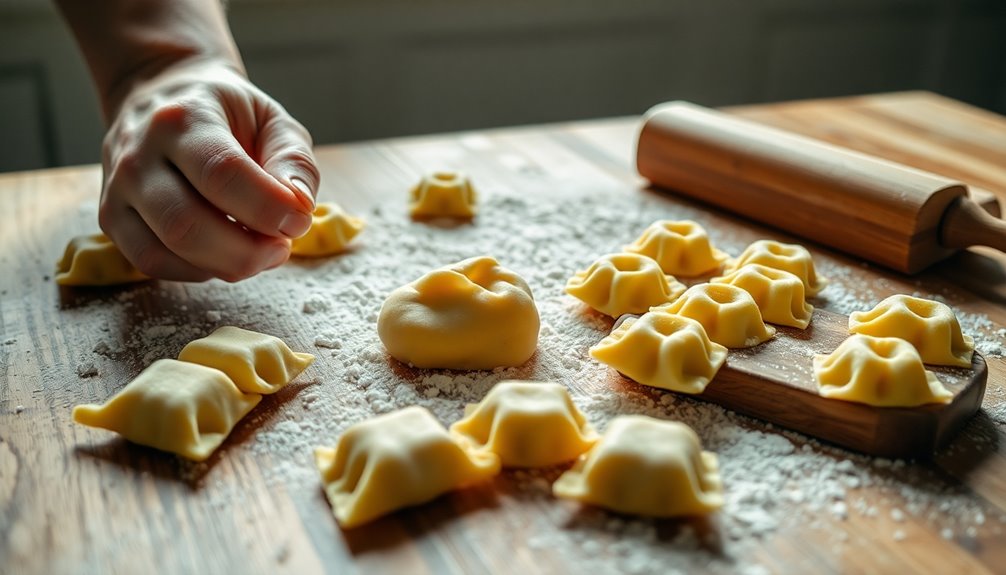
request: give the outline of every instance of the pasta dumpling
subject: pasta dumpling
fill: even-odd
[[[340,436],[334,448],[316,448],[315,460],[335,516],[343,528],[352,528],[404,507],[421,504],[449,491],[488,480],[500,472],[499,457],[489,452],[467,452],[425,408],[413,406],[353,425]]]
[[[451,426],[449,430],[463,442],[471,445],[474,452],[486,451],[496,454],[504,467],[540,467],[554,465],[574,459],[592,446],[597,438],[595,432],[574,404],[565,387],[554,383],[505,381],[496,385],[480,403],[466,406],[465,417]]]
[[[124,388],[103,405],[78,405],[73,410],[73,420],[81,424],[110,430],[118,433],[131,442],[174,453],[195,461],[204,461],[219,447],[238,421],[260,402],[262,395],[242,393],[223,372],[206,366],[169,359],[162,359],[153,363]]]
[[[898,294],[889,297],[882,301],[870,311],[852,313],[849,319],[849,332],[882,337],[896,337],[907,341],[917,349],[924,363],[962,367],[970,367],[975,346],[973,338],[964,334],[952,309],[940,302]]]
[[[773,337],[776,329],[764,323],[759,308],[750,294],[742,289],[729,284],[717,283],[715,284],[699,284],[691,287],[679,298],[672,303],[653,308],[653,312],[679,315],[693,319],[702,324],[709,339],[728,348],[742,348],[757,345]]]
[[[792,273],[758,264],[747,264],[722,277],[712,279],[710,283],[719,283],[732,285],[742,289],[750,294],[761,312],[763,321],[770,323],[804,329],[809,325],[814,307],[806,302],[803,282]]]
[[[599,258],[587,269],[576,273],[567,283],[565,289],[567,293],[579,299],[592,308],[611,317],[617,317],[624,314],[638,314],[646,311],[651,307],[672,301],[685,291],[685,287],[672,276],[666,275],[654,259],[638,254],[619,253],[606,255]]]
[[[877,337],[857,334],[849,337],[831,354],[814,356],[814,371],[821,396],[883,407],[911,407],[932,403],[949,403],[954,395],[944,387],[933,372],[926,370],[916,349],[908,342],[899,338]]]
[[[410,215],[414,218],[434,218],[441,217],[464,218],[473,218],[476,214],[476,193],[468,177],[457,172],[441,171],[424,176],[420,182],[411,190]]]
[[[654,259],[666,274],[688,277],[704,275],[719,269],[728,258],[726,254],[712,247],[706,230],[694,221],[686,220],[677,221],[663,220],[651,224],[635,242],[624,247],[624,252],[641,254]]]
[[[378,334],[391,356],[400,361],[420,368],[481,369],[522,365],[536,352],[540,320],[530,288],[519,275],[501,266],[493,257],[480,256],[429,272],[417,280],[393,291],[382,306],[378,321]]]
[[[343,252],[347,246],[366,225],[363,219],[348,215],[337,203],[318,203],[312,215],[312,223],[307,233],[303,236],[293,240],[291,246],[291,254],[295,256],[310,257],[320,257],[332,255]]]
[[[826,280],[817,275],[811,254],[806,248],[797,244],[787,244],[769,240],[758,240],[749,245],[739,257],[732,261],[726,270],[728,274],[746,265],[756,263],[772,268],[787,271],[801,279],[804,285],[806,297],[815,297],[826,284]]]
[[[136,282],[150,279],[131,264],[108,237],[102,233],[74,237],[68,244],[63,256],[57,264],[55,282],[60,285],[77,286],[105,286]]]
[[[664,517],[705,515],[718,509],[725,503],[716,454],[703,451],[698,436],[684,423],[665,421],[638,415],[624,415],[614,418],[598,443],[553,484],[553,494],[558,497],[575,500],[628,514]]]
[[[700,323],[686,317],[651,311],[637,318],[629,317],[600,342],[589,351],[591,356],[637,382],[648,386],[693,394],[701,393],[713,378],[727,357],[727,348],[711,341]]]
[[[225,326],[219,328],[207,337],[195,340],[186,345],[178,355],[179,360],[203,365],[217,369],[225,373],[239,389],[247,393],[271,394],[279,391],[311,364],[315,358],[312,354],[293,352],[283,341],[276,337],[231,326]]]

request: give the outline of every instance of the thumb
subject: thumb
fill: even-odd
[[[312,149],[312,140],[309,132],[283,109],[279,107],[266,122],[259,134],[259,156],[263,169],[288,188],[309,211],[313,211],[316,203],[315,199],[320,181],[320,175]]]

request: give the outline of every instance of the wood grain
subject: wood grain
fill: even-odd
[[[94,166],[0,176],[0,537],[1,571],[15,573],[230,573],[374,573],[569,572],[564,556],[535,540],[597,542],[596,572],[613,571],[616,544],[634,535],[606,530],[606,522],[625,518],[604,516],[599,527],[589,515],[527,488],[518,475],[507,471],[491,486],[465,490],[345,533],[336,526],[321,490],[269,480],[278,465],[310,469],[309,454],[256,451],[254,437],[306,416],[299,398],[310,392],[347,402],[360,392],[323,361],[311,368],[328,384],[317,390],[304,381],[264,400],[205,465],[194,465],[75,426],[68,417],[73,404],[107,398],[141,370],[148,350],[134,335],[152,320],[202,328],[197,320],[212,309],[241,320],[241,326],[276,334],[297,350],[311,349],[311,336],[299,328],[297,314],[271,304],[275,289],[284,289],[281,273],[238,284],[181,285],[164,282],[122,290],[58,291],[51,280],[52,264],[69,236],[90,232],[101,171]],[[817,528],[788,524],[770,532],[756,545],[736,554],[715,521],[660,524],[650,548],[654,554],[669,549],[725,571],[756,563],[778,573],[906,572],[1003,573],[1006,556],[1000,517],[1006,514],[1006,430],[996,418],[1006,398],[1003,359],[990,356],[985,409],[931,462],[879,467],[893,484],[944,495],[956,505],[964,500],[983,509],[989,520],[973,537],[962,534],[950,511],[890,520],[892,512],[912,502],[872,484],[850,490],[849,500],[874,509],[874,514],[851,512],[845,521],[801,503],[793,503]],[[600,184],[619,189],[634,201],[667,202],[696,211],[710,227],[750,240],[762,237],[793,239],[731,215],[643,190],[631,162],[637,119],[628,118],[336,146],[319,150],[326,199],[337,197],[349,211],[361,212],[399,197],[422,167],[444,157],[464,164],[478,180],[533,194],[566,187],[590,193]],[[732,113],[853,147],[1006,195],[1006,120],[930,94],[914,93],[824,101],[800,102],[732,109]],[[1006,324],[1006,257],[980,250],[966,250],[916,277],[905,277],[811,244],[816,260],[848,272],[843,282],[861,287],[860,297],[875,299],[921,290],[943,294],[956,309],[988,318],[996,330]],[[115,347],[99,378],[79,378],[74,369],[103,340]],[[604,390],[568,382],[576,398],[601,393],[652,393],[614,375]],[[796,455],[805,449],[837,461],[853,456],[789,433]],[[675,542],[685,526],[701,536],[693,549],[678,551]],[[165,355],[177,354],[185,340],[174,336],[164,348]],[[737,419],[771,438],[778,431],[752,421]],[[95,319],[94,308],[119,310]],[[907,535],[902,542],[891,538],[895,528]]]

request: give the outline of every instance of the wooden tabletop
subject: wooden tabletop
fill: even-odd
[[[966,327],[979,330],[990,370],[984,408],[948,449],[927,462],[894,462],[861,457],[729,414],[717,416],[748,435],[753,446],[783,446],[772,456],[781,469],[802,457],[799,472],[755,467],[765,478],[745,477],[746,490],[713,519],[651,522],[586,510],[552,499],[546,486],[561,470],[532,474],[506,471],[491,485],[454,493],[356,530],[342,532],[330,514],[304,445],[333,443],[335,430],[353,422],[319,422],[311,405],[349,404],[363,396],[348,363],[315,346],[302,311],[277,304],[276,292],[343,264],[338,258],[276,270],[237,285],[151,283],[118,290],[58,290],[52,280],[53,265],[69,237],[96,229],[95,208],[101,170],[88,166],[0,176],[0,521],[0,571],[18,573],[164,573],[383,572],[410,573],[695,571],[763,573],[860,572],[1006,573],[1006,364],[1001,355],[1006,323],[1006,256],[984,249],[970,250],[914,278],[884,271],[809,243],[815,256],[843,287],[816,305],[845,313],[850,299],[875,300],[894,292],[938,294],[967,317]],[[365,215],[398,207],[416,175],[439,163],[464,166],[484,189],[526,190],[528,194],[620,194],[615,210],[655,206],[696,216],[722,238],[792,237],[647,189],[632,168],[634,117],[325,147],[319,150],[324,200],[337,198],[350,211]],[[299,351],[314,351],[320,358],[297,384],[263,401],[208,463],[195,465],[71,423],[70,410],[74,404],[102,402],[161,354],[169,356],[222,320],[280,335]],[[960,179],[1006,199],[1006,119],[926,92],[731,108],[736,114]],[[599,382],[566,381],[577,402],[630,396],[671,418],[707,409],[689,399],[661,402],[662,395],[614,378]],[[753,497],[772,524],[754,529],[758,517],[729,516]],[[540,347],[538,375],[556,355]],[[561,283],[543,296],[562,303]],[[728,441],[705,427],[704,442]],[[603,367],[577,357],[589,369],[604,374]],[[346,264],[369,247],[365,239]],[[377,363],[396,378],[392,362]],[[814,479],[816,464],[829,471]],[[817,489],[839,492],[824,499]]]

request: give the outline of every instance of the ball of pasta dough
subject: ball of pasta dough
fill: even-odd
[[[526,362],[536,351],[540,321],[531,291],[523,279],[487,255],[469,259],[431,271],[415,281],[393,291],[382,306],[378,322],[378,333],[391,356],[400,361],[420,368],[481,369],[519,365]]]

